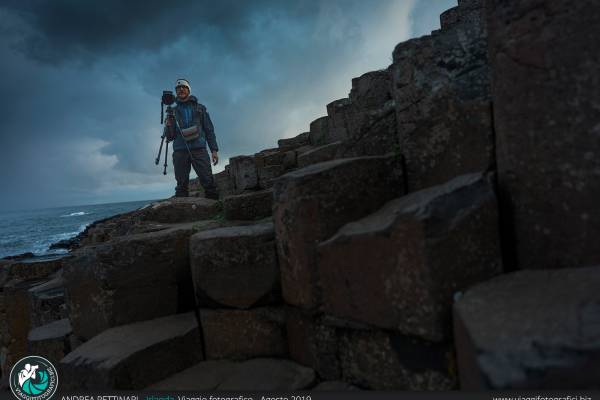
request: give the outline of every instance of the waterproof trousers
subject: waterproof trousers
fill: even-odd
[[[206,198],[214,199],[218,199],[218,191],[213,177],[210,158],[206,148],[197,148],[188,150],[177,150],[173,152],[173,163],[177,185],[175,189],[175,197],[187,197],[189,194],[188,184],[189,186],[189,176],[192,165],[204,190]]]

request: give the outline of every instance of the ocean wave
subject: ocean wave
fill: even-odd
[[[60,217],[65,217],[82,216],[91,214],[93,213],[89,212],[80,211],[78,212],[74,212],[69,214],[63,215]]]

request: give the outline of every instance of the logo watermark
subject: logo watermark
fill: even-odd
[[[47,359],[37,356],[27,356],[18,361],[13,367],[10,373],[10,387],[12,392],[18,399],[25,400],[46,400],[51,398],[57,390],[58,382],[58,374],[56,368]]]

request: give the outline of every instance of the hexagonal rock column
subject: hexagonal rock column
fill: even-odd
[[[254,157],[244,155],[240,155],[229,159],[230,170],[229,171],[233,181],[235,189],[235,193],[240,193],[247,189],[255,189],[258,185],[258,175]]]
[[[218,201],[203,198],[191,197],[185,197],[181,198],[172,198],[152,204],[139,211],[142,220],[168,223],[173,223],[190,222],[209,219],[213,218],[220,210]]]
[[[61,360],[60,366],[62,373],[60,386],[64,389],[140,389],[202,361],[202,350],[196,317],[193,312],[189,312],[108,329],[84,343]]]
[[[286,302],[306,308],[314,308],[320,303],[320,295],[317,285],[316,264],[316,247],[319,242],[329,238],[344,224],[362,217],[374,211],[386,202],[402,193],[402,174],[396,158],[392,156],[378,156],[341,159],[316,164],[286,174],[279,178],[274,187],[274,219],[281,272],[282,292]]]
[[[574,2],[528,0],[513,2],[490,0],[486,4],[489,27],[490,63],[493,79],[494,114],[499,185],[508,217],[512,217],[518,268],[564,268],[600,264],[598,241],[600,234],[600,214],[598,203],[600,196],[600,109],[597,105],[600,94],[598,71],[600,67],[600,42],[597,38],[600,21],[600,8],[596,0],[582,0]]]
[[[266,217],[272,215],[272,190],[262,190],[253,192],[245,193],[238,195],[228,196],[223,199],[223,207],[225,218],[231,220],[252,220],[261,219]]]
[[[200,314],[207,359],[222,359],[241,360],[256,357],[282,357],[287,355],[287,344],[285,336],[285,314],[283,308],[261,307],[248,310],[216,309],[200,309]]]
[[[600,291],[600,266],[592,267],[537,271],[520,271],[501,276],[471,288],[454,305],[455,342],[460,375],[461,389],[472,390],[503,389],[580,389],[597,388],[600,381]]]
[[[320,378],[333,380],[341,378],[341,370],[338,357],[338,338],[335,327],[330,326],[323,324],[321,316],[314,316],[292,307],[289,307],[286,325],[287,329],[287,336],[290,358],[303,365],[311,367],[319,374]]]
[[[29,295],[31,303],[31,327],[38,327],[60,319],[67,318],[65,299],[64,280],[61,272],[59,275],[41,284],[29,289]]]
[[[240,308],[247,308],[260,303],[270,303],[280,298],[280,276],[276,253],[274,228],[272,222],[260,224],[213,229],[198,233],[192,236],[190,240],[190,262],[192,279],[198,304],[203,304],[206,297],[217,303],[228,306]]]
[[[68,318],[63,318],[35,328],[30,331],[27,338],[28,342],[28,351],[32,354],[41,356],[49,360],[57,366],[62,358],[71,351],[71,347],[69,337],[72,332],[72,329]]]
[[[389,68],[392,74],[399,148],[406,160],[406,173],[409,191],[414,191],[443,183],[456,176],[485,170],[494,164],[494,140],[492,122],[490,84],[487,54],[488,47],[485,18],[482,5],[483,1],[478,1],[478,6],[461,2],[458,8],[465,15],[443,30],[436,31],[430,35],[404,42],[397,45],[393,53],[393,64]]]
[[[84,247],[73,253],[75,257],[66,264],[64,272],[67,305],[74,333],[80,338],[88,339],[110,327],[172,314],[180,310],[188,310],[194,308],[195,304],[189,264],[189,238],[195,231],[192,223],[157,232],[121,237],[101,245]],[[206,224],[205,228],[219,226],[217,222]]]
[[[310,144],[309,132],[305,132],[291,138],[279,139],[278,142],[278,148],[295,148]]]
[[[313,149],[298,155],[297,160],[297,164],[300,169],[306,166],[321,162],[329,161],[335,158],[339,148],[342,142],[338,141],[336,142],[317,147]]]
[[[471,174],[455,178],[446,184],[416,192],[391,201],[375,213],[343,227],[329,240],[319,245],[318,271],[324,297],[323,310],[331,314],[434,341],[443,340],[450,332],[452,294],[501,273],[502,265],[499,245],[497,204],[491,183],[481,174]]]
[[[451,372],[454,368],[454,364],[451,346],[447,343],[436,344],[380,330],[341,330],[339,344],[339,357],[344,381],[375,390],[450,390],[456,387],[456,378]]]

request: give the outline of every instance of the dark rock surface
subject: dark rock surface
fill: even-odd
[[[491,182],[482,174],[471,174],[458,177],[445,184],[409,194],[389,202],[376,212],[362,219],[344,226],[330,239],[319,245],[318,271],[324,298],[323,310],[331,314],[434,341],[444,340],[450,332],[450,314],[453,294],[481,281],[489,279],[503,272],[499,245],[497,204]]]
[[[58,366],[62,358],[71,351],[70,336],[72,332],[70,322],[67,317],[35,328],[30,331],[28,335],[28,350],[30,354],[34,354],[46,358],[56,366]]]
[[[279,178],[274,187],[274,219],[281,273],[283,297],[287,303],[306,308],[315,307],[320,302],[316,280],[316,245],[331,236],[340,226],[373,211],[402,192],[401,169],[393,157],[382,156],[342,159],[316,164],[286,174]]]
[[[600,312],[600,268],[596,267],[535,271],[520,271],[501,276],[470,289],[454,305],[455,337],[462,390],[514,389],[600,389],[600,351],[599,347],[600,327],[598,316]]]
[[[258,185],[258,177],[257,168],[254,157],[242,155],[230,158],[230,173],[234,183],[235,193],[240,193],[245,190],[250,189],[255,189]]]
[[[179,197],[157,202],[147,206],[137,213],[144,221],[153,221],[161,223],[176,223],[191,222],[213,218],[220,210],[218,201],[204,198],[186,197]]]
[[[62,359],[60,363],[62,388],[72,390],[140,389],[198,363],[202,358],[200,336],[195,315],[190,312],[108,329],[80,346]]]
[[[252,220],[261,219],[266,217],[272,215],[272,190],[261,190],[259,191],[254,191],[232,196],[228,196],[223,199],[223,209],[225,218],[231,220]]]
[[[303,365],[308,366],[315,370],[322,379],[329,379],[333,380],[341,378],[341,370],[338,355],[338,339],[335,328],[324,323],[322,317],[312,315],[301,310],[290,307],[288,310],[287,327],[287,336],[290,358]]]
[[[242,310],[220,309],[216,310],[206,309],[200,309],[200,315],[206,349],[206,359],[219,359],[242,360],[257,357],[282,357],[287,355],[287,344],[285,338],[285,314],[282,308],[268,307],[261,307],[248,310]]]
[[[600,8],[595,0],[586,0],[574,2],[529,0],[513,2],[487,1],[487,13],[490,26],[490,66],[493,76],[494,116],[497,140],[498,177],[507,214],[512,220],[517,268],[563,268],[600,264],[597,240],[600,235],[600,211],[598,207],[600,196],[600,110],[596,101],[600,96],[600,42],[596,38],[600,21]]]
[[[277,259],[274,228],[271,222],[253,225],[228,227],[208,230],[193,235],[190,240],[190,263],[192,279],[198,303],[201,304],[205,296],[222,305],[240,308],[247,308],[259,304],[271,303],[280,298],[280,274]]]
[[[456,13],[468,15],[430,35],[400,43],[394,50],[391,70],[394,90],[393,95],[395,102],[399,151],[405,156],[409,192],[443,183],[455,176],[484,170],[493,165],[494,158],[489,71],[487,60],[487,47],[485,17],[482,13],[481,0],[476,7],[462,2]]]
[[[453,363],[450,346],[426,343],[398,335],[391,334],[384,331],[360,331],[350,330],[341,333],[340,342],[340,358],[343,380],[365,388],[377,390],[437,390],[446,391],[455,388],[457,381],[450,373]]]
[[[111,327],[173,314],[179,310],[194,309],[194,299],[189,266],[189,239],[197,229],[219,227],[219,222],[208,221],[203,225],[191,223],[176,225],[172,228],[157,232],[120,237],[100,245],[83,247],[73,254],[73,259],[65,266],[66,298],[74,333],[80,338],[89,339],[104,330]]]

